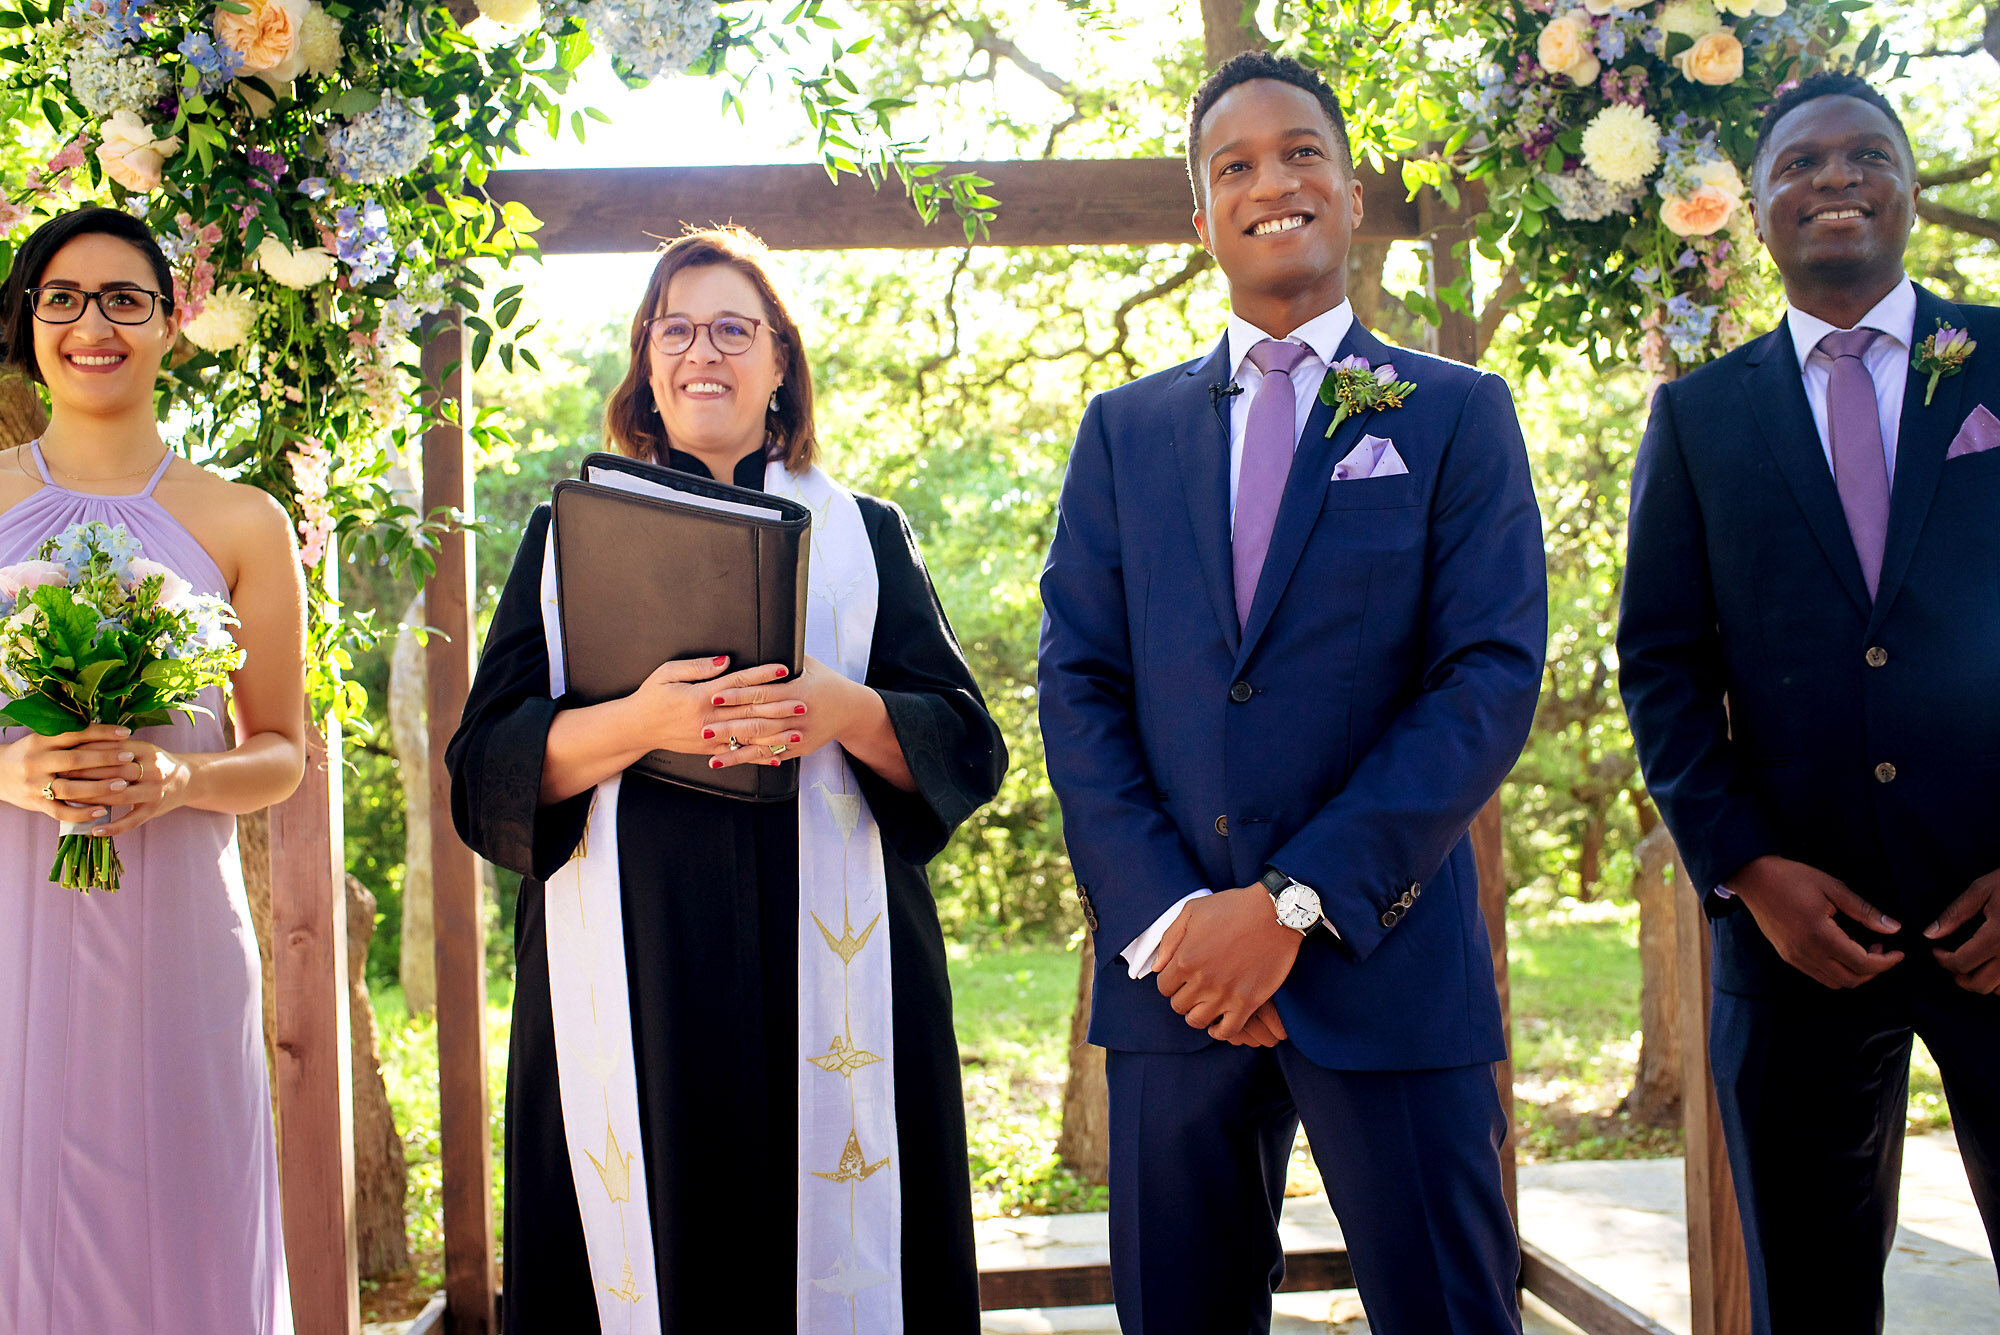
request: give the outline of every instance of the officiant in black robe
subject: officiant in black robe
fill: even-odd
[[[634,1050],[663,1329],[669,1332],[788,1329],[796,1249],[798,1045],[798,802],[755,804],[705,794],[626,772],[618,797],[619,863]],[[931,586],[906,520],[892,504],[857,496],[880,584],[866,686],[878,694],[906,770],[895,783],[849,752],[849,761],[880,830],[887,891],[905,1330],[926,1335],[979,1328],[962,1097],[942,934],[924,870],[960,822],[998,790],[1007,756]],[[516,917],[516,978],[507,1088],[503,1328],[521,1335],[596,1330],[597,1311],[564,1130],[550,994],[542,882],[570,859],[584,830],[594,787],[550,803],[543,773],[551,729],[570,701],[552,700],[539,592],[550,507],[533,515],[493,620],[461,726],[447,752],[456,827],[473,850],[524,875]],[[810,388],[795,330],[766,280],[757,284],[767,312],[753,320],[777,346],[783,385],[752,448],[734,459],[702,435],[704,400],[677,419],[679,384],[725,385],[763,410],[757,348],[732,357],[714,329],[679,356],[663,356],[654,330],[691,278],[745,272],[729,247],[664,257],[633,327],[634,368],[606,415],[612,443],[677,469],[761,489],[769,454],[810,438]]]

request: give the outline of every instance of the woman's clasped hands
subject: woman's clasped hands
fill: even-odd
[[[742,764],[777,764],[802,757],[840,739],[847,724],[858,718],[865,688],[807,656],[796,677],[783,665],[769,664],[727,673],[728,658],[673,659],[657,668],[631,697],[643,711],[645,735],[654,747],[687,754],[706,754],[713,769]]]

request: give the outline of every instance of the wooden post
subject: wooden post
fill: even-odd
[[[1488,929],[1490,953],[1509,1056],[1496,1065],[1495,1079],[1507,1124],[1502,1164],[1504,1188],[1510,1212],[1518,1222],[1510,1002],[1506,932],[1506,900],[1501,803],[1496,793],[1482,808],[1472,825],[1480,904]],[[1473,312],[1456,310],[1444,305],[1437,294],[1458,281],[1465,271],[1465,261],[1451,251],[1454,243],[1465,235],[1468,220],[1463,210],[1447,210],[1433,192],[1426,190],[1417,201],[1422,228],[1429,240],[1428,284],[1430,297],[1439,303],[1441,321],[1433,331],[1433,352],[1471,365],[1479,361],[1478,322]]]
[[[1681,1021],[1687,1229],[1693,1335],[1750,1335],[1747,1259],[1708,1056],[1707,1040],[1710,1008],[1710,938],[1700,896],[1677,857],[1674,863]]]
[[[426,648],[439,1064],[447,1330],[453,1335],[489,1335],[497,1328],[486,1051],[485,925],[481,880],[476,858],[456,836],[450,812],[450,778],[442,757],[461,716],[474,662],[471,536],[456,528],[441,539],[435,574],[426,585],[425,617],[433,631]],[[470,381],[464,358],[462,313],[455,309],[432,320],[421,360],[429,399],[456,419],[432,426],[423,443],[423,508],[427,514],[442,506],[470,513]]]
[[[285,1132],[281,1142],[282,1216],[295,1326],[300,1335],[357,1335],[360,1324],[356,1245],[350,1026],[346,972],[344,871],[340,847],[341,795],[338,725],[330,723],[325,737],[309,729],[304,779],[290,798],[269,810],[275,992],[276,1095]]]

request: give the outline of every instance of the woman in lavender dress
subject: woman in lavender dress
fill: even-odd
[[[284,799],[298,783],[303,767],[304,587],[285,512],[266,494],[210,474],[166,450],[154,416],[154,380],[179,331],[169,270],[158,247],[135,218],[111,209],[82,209],[50,221],[24,243],[0,293],[0,358],[47,386],[51,422],[40,440],[0,453],[0,566],[31,557],[42,540],[81,520],[123,525],[152,558],[237,607],[246,659],[227,698],[208,692],[210,715],[133,733],[103,725],[51,739],[0,729],[0,1332],[12,1335],[264,1335],[291,1330],[261,1018],[258,954],[237,861],[234,816]],[[85,896],[47,882],[61,815],[107,816],[126,870],[120,891]]]

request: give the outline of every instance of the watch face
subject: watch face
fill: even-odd
[[[1284,926],[1303,932],[1313,926],[1322,917],[1317,893],[1309,887],[1295,883],[1289,886],[1276,897],[1277,918]]]

